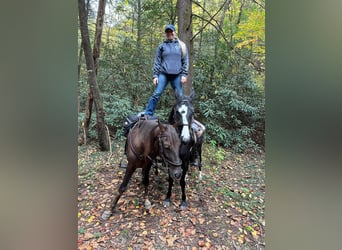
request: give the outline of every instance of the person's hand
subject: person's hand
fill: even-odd
[[[156,86],[158,83],[158,78],[153,78],[153,84]]]
[[[187,79],[187,77],[183,76],[181,78],[181,83],[184,84],[186,83]]]

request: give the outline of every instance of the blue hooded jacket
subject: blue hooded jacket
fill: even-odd
[[[181,74],[183,76],[188,76],[188,53],[186,48],[185,54],[182,58],[182,50],[179,42],[177,38],[173,40],[166,40],[158,46],[156,53],[153,70],[153,78],[157,77],[161,73],[175,75]]]

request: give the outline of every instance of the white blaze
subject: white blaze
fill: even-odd
[[[188,122],[186,118],[187,114],[187,106],[183,104],[178,110],[182,117],[183,128],[181,133],[181,137],[184,142],[186,142],[190,141],[190,135],[189,126]]]

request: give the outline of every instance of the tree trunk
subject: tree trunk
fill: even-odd
[[[102,33],[103,29],[104,17],[106,2],[106,0],[99,0],[99,1],[96,24],[95,36],[94,41],[93,52],[94,68],[96,76],[98,75],[99,63],[100,50]],[[89,86],[86,104],[85,111],[84,130],[85,134],[85,138],[89,138],[89,128],[91,120],[93,104],[94,100],[93,98],[93,94],[91,89],[90,86]]]
[[[99,144],[101,150],[104,151],[109,150],[109,143],[106,129],[104,119],[104,113],[102,97],[101,97],[97,82],[95,71],[94,61],[90,43],[88,28],[87,19],[87,14],[84,0],[78,0],[79,16],[80,28],[86,62],[88,75],[88,83],[94,99],[96,111],[97,129]]]
[[[90,85],[89,80],[89,76],[88,77],[88,85],[89,83],[87,98],[85,106],[85,110],[84,127],[84,135],[85,141],[84,141],[86,144],[86,141],[89,137],[89,129],[91,120],[93,104],[93,94]],[[89,71],[88,74],[89,75]],[[88,70],[88,67],[87,68]]]
[[[104,17],[105,12],[106,0],[99,0],[98,10],[97,15],[96,26],[93,51],[94,64],[95,70],[95,74],[98,75],[99,62],[100,50],[102,33],[103,29]]]
[[[183,86],[183,90],[185,95],[190,95],[191,93],[192,88],[193,68],[193,56],[194,54],[193,43],[191,40],[193,34],[192,33],[192,0],[178,0],[176,8],[177,8],[178,22],[178,35],[180,39],[181,40],[185,43],[188,49],[189,59],[189,72],[187,80],[187,83]]]
[[[79,133],[79,140],[78,138],[79,145],[82,145],[87,143],[87,139],[89,138],[89,130],[91,119],[93,103],[93,96],[91,91],[90,86],[88,86],[88,90],[87,99],[85,105],[85,115],[84,120],[81,126],[81,130]],[[86,17],[87,17],[89,12],[90,6],[90,0],[87,0],[86,7]],[[84,50],[83,40],[81,43],[81,47],[80,56],[83,49]],[[79,70],[80,68],[80,63],[79,65]]]
[[[80,51],[79,49],[78,67],[78,115],[80,112],[80,81],[82,60],[83,52],[83,45],[81,41]],[[78,145],[82,145],[85,143],[84,136],[84,131],[83,133],[84,126],[81,124],[79,124],[78,127]]]
[[[141,0],[137,0],[137,11],[136,9],[137,15],[137,33],[136,52],[137,72],[137,76],[136,80],[139,84],[140,83],[142,82],[141,77],[141,72],[143,71],[142,58],[142,52],[141,54],[142,48],[142,13]],[[137,106],[139,105],[140,97],[139,92],[139,87],[137,86],[135,87],[134,100],[134,105]]]
[[[80,81],[81,69],[82,62],[83,50],[83,45],[81,41],[81,45],[79,50],[78,65],[78,82]]]

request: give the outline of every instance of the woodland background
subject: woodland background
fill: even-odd
[[[191,1],[152,1],[148,0],[122,1],[88,0],[82,1],[86,27],[88,31],[89,49],[88,58],[93,57],[95,75],[91,77],[91,66],[86,66],[84,52],[81,31],[79,37],[78,93],[79,105],[79,144],[98,138],[101,150],[109,150],[108,130],[113,140],[122,139],[122,126],[124,118],[129,114],[136,113],[144,110],[154,87],[152,83],[152,69],[156,48],[164,39],[164,28],[167,23],[175,24],[178,37],[187,44],[190,54],[190,76],[184,92],[188,95],[192,87],[197,95],[194,102],[196,119],[205,124],[207,129],[205,139],[207,143],[241,152],[264,149],[265,119],[265,97],[264,93],[265,67],[265,4],[263,0],[235,0],[217,1],[213,0]],[[174,102],[173,95],[169,86],[157,106],[156,115],[167,120],[167,114]]]

